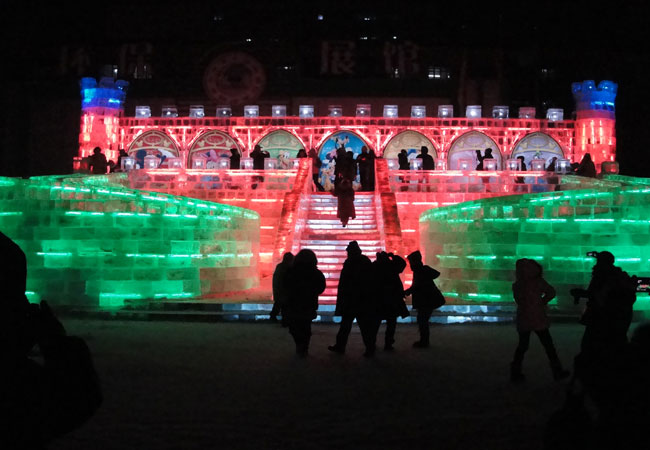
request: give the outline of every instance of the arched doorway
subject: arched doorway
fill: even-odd
[[[550,136],[541,132],[534,132],[523,137],[515,146],[512,152],[511,158],[516,158],[523,155],[527,170],[530,169],[530,162],[534,159],[545,159],[545,167],[549,166],[554,158],[560,159],[564,159],[564,153],[560,145]]]
[[[136,163],[136,168],[144,168],[144,157],[151,155],[158,157],[160,161],[158,167],[164,168],[168,167],[167,162],[168,158],[177,158],[180,153],[179,148],[175,140],[165,133],[157,130],[151,130],[143,133],[135,138],[128,148],[127,152],[129,156],[135,159]]]
[[[399,153],[402,149],[406,149],[409,160],[414,159],[420,152],[421,146],[426,146],[429,150],[429,154],[437,161],[437,151],[433,143],[425,136],[417,131],[408,130],[400,133],[390,139],[384,150],[383,155],[384,159],[397,159]]]
[[[448,168],[451,170],[460,170],[460,160],[468,160],[470,163],[470,169],[474,169],[478,165],[478,161],[476,151],[480,150],[483,155],[486,148],[491,148],[493,157],[497,160],[497,168],[501,168],[503,158],[499,148],[495,141],[483,133],[476,131],[470,131],[458,137],[451,145],[448,155]]]
[[[230,148],[236,148],[241,155],[242,151],[236,140],[224,132],[214,130],[205,132],[199,135],[191,145],[188,154],[188,163],[187,167],[193,167],[193,160],[197,157],[202,157],[206,159],[206,168],[211,169],[218,168],[218,161],[223,158],[229,158],[231,154]]]
[[[369,144],[362,139],[359,135],[353,132],[345,130],[341,130],[334,133],[327,137],[321,145],[318,153],[322,163],[319,176],[319,180],[322,186],[327,190],[332,190],[334,185],[334,169],[335,165],[334,158],[336,155],[336,149],[342,146],[348,151],[353,152],[355,159],[360,153],[363,146],[370,148]],[[358,179],[355,182],[355,189],[358,189]]]

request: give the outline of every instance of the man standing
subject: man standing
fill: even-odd
[[[434,310],[445,304],[445,299],[435,284],[433,280],[439,277],[440,272],[422,263],[422,255],[418,250],[407,256],[413,275],[413,281],[411,287],[404,292],[405,295],[412,295],[412,307],[417,310],[417,319],[420,335],[420,340],[414,343],[412,347],[419,348],[425,348],[429,346],[429,320]]]
[[[264,162],[265,158],[269,158],[270,156],[269,152],[263,151],[261,146],[259,144],[255,146],[253,151],[250,155],[253,161],[253,170],[264,170],[265,166]],[[255,182],[252,186],[253,190],[257,188],[257,182],[263,182],[265,177],[257,175],[253,177]]]
[[[375,156],[374,152],[370,152],[366,146],[362,146],[361,153],[357,157],[357,161],[359,168],[359,172],[361,187],[361,191],[370,191],[374,190],[374,164]]]
[[[89,158],[89,168],[92,174],[106,174],[108,165],[107,160],[105,156],[102,152],[100,147],[95,147],[93,150],[93,154]]]
[[[344,353],[354,319],[357,318],[366,350],[364,356],[373,356],[375,352],[375,344],[376,336],[379,326],[375,317],[379,314],[369,307],[373,299],[370,286],[372,271],[372,264],[369,258],[362,253],[357,241],[351,241],[346,249],[348,257],[344,263],[339,282],[335,315],[342,317],[340,328],[336,338],[336,344],[328,347],[329,350],[338,353]]]

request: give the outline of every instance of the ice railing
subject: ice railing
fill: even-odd
[[[587,256],[586,252],[608,250],[615,255],[617,265],[632,274],[643,276],[650,274],[650,183],[618,178],[618,182],[608,179],[596,180],[573,177],[586,188],[485,199],[429,210],[420,216],[420,239],[427,263],[440,270],[439,286],[449,300],[463,303],[512,302],[511,284],[514,279],[514,265],[518,258],[531,258],[543,265],[545,277],[557,290],[557,307],[573,308],[573,301],[569,294],[571,287],[583,287],[588,284],[594,259]],[[636,308],[648,309],[648,297],[639,295]]]
[[[259,216],[256,212],[237,207],[155,193],[136,191],[112,184],[111,177],[39,177],[29,180],[0,178],[0,229],[17,242],[27,256],[28,268],[27,294],[30,300],[46,299],[56,304],[83,307],[122,307],[127,300],[142,299],[187,298],[229,290],[236,286],[243,289],[258,285]]]
[[[260,268],[262,277],[272,273],[275,244],[286,197],[294,188],[301,165],[297,168],[284,170],[220,169],[160,169],[134,170],[128,173],[129,186],[134,189],[165,193],[242,207],[256,211],[260,216]],[[305,164],[303,159],[300,164]]]

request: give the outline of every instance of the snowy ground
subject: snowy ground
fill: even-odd
[[[337,325],[316,324],[308,359],[295,359],[293,342],[286,329],[272,323],[196,323],[78,320],[63,319],[69,333],[87,338],[104,386],[105,402],[96,415],[82,428],[51,445],[52,449],[350,449],[539,449],[542,430],[549,415],[562,404],[565,383],[553,382],[542,347],[534,336],[524,366],[528,379],[524,385],[514,386],[508,383],[508,364],[517,339],[513,325],[460,325],[432,326],[432,347],[421,351],[410,347],[417,337],[416,325],[398,325],[396,351],[389,353],[379,351],[375,359],[364,359],[360,335],[356,324],[345,356],[329,353],[326,346],[333,343]],[[551,330],[563,362],[568,366],[578,349],[582,326],[556,323]],[[383,343],[383,325],[377,342]]]

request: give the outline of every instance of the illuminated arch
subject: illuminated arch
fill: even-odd
[[[281,152],[288,153],[288,158],[295,158],[299,149],[305,149],[304,145],[300,139],[288,131],[280,129],[271,132],[264,136],[257,144],[270,153],[270,158],[277,158]]]
[[[193,167],[193,159],[199,155],[207,159],[207,168],[216,168],[219,158],[229,158],[231,155],[230,148],[236,148],[242,155],[242,149],[235,139],[226,133],[218,130],[212,130],[200,134],[191,144],[188,152],[187,167]]]
[[[460,170],[460,159],[466,159],[471,161],[470,169],[474,169],[478,164],[478,160],[476,154],[476,150],[480,150],[482,154],[486,148],[491,148],[493,157],[497,160],[497,168],[501,168],[503,157],[499,148],[495,141],[485,134],[477,131],[470,131],[458,137],[451,145],[448,155],[448,168],[451,170]]]
[[[419,132],[411,130],[406,130],[391,138],[384,150],[383,157],[387,159],[397,159],[399,152],[403,149],[407,150],[407,152],[409,159],[415,158],[417,154],[419,154],[422,146],[426,146],[429,150],[429,154],[437,161],[437,151],[435,145],[425,136]]]
[[[557,141],[547,134],[540,132],[534,132],[523,137],[515,146],[510,157],[514,159],[519,156],[523,156],[528,169],[532,159],[542,159],[546,160],[546,167],[550,164],[553,158],[564,159],[564,153],[561,147]]]
[[[150,155],[157,156],[161,161],[158,167],[167,167],[167,158],[175,158],[179,156],[180,152],[178,145],[174,139],[162,131],[156,130],[152,130],[144,132],[136,137],[133,142],[129,145],[127,152],[129,156],[135,158],[137,167],[144,168],[144,157]]]
[[[336,153],[336,149],[342,144],[344,144],[346,151],[352,151],[355,157],[361,153],[361,147],[365,146],[370,149],[372,147],[360,135],[352,131],[344,130],[339,130],[325,137],[321,143],[318,153],[322,163],[319,176],[320,183],[324,186],[326,190],[333,190],[334,170],[335,165],[334,158]]]

